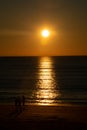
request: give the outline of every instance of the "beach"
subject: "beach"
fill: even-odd
[[[38,129],[61,129],[59,130],[66,129],[80,129],[84,130],[87,129],[87,106],[66,106],[46,106],[28,105],[24,106],[21,111],[16,111],[14,105],[0,105],[0,129],[21,129],[19,130],[26,129],[30,129],[34,130]]]

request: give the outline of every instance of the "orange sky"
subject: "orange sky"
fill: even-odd
[[[33,0],[27,1],[27,0],[19,2],[21,1],[19,0],[11,1],[3,0],[5,1],[0,4],[0,10],[1,8],[0,15],[0,56],[44,56],[65,55],[87,55],[87,1],[86,1],[79,0],[79,4],[77,0],[69,0],[65,1],[65,0],[60,1],[54,0],[55,1],[43,0]],[[48,28],[52,33],[48,39],[45,39],[41,37],[41,29],[45,29],[43,28]],[[45,43],[47,44],[42,44]]]

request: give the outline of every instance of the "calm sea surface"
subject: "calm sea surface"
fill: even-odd
[[[19,96],[25,95],[27,104],[47,105],[57,105],[70,104],[74,104],[87,105],[87,57],[82,57],[78,56],[80,57],[0,57],[0,103],[13,103],[14,101],[14,97],[21,95]]]

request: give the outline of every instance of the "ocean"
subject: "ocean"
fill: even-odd
[[[87,57],[85,56],[55,56],[51,57],[0,57],[0,104],[12,104],[14,103],[14,99],[16,96],[20,96],[24,95],[26,99],[26,104],[45,105],[72,105],[87,105]]]

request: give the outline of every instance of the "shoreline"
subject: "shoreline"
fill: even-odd
[[[26,103],[25,102],[26,106],[55,106],[53,107],[57,106],[55,107],[61,106],[65,106],[78,107],[87,107],[87,103],[57,103],[49,104],[35,103]],[[0,103],[0,106],[3,105],[11,106],[15,104],[14,102],[9,102],[11,103],[6,102],[8,103],[4,102],[6,103]]]

